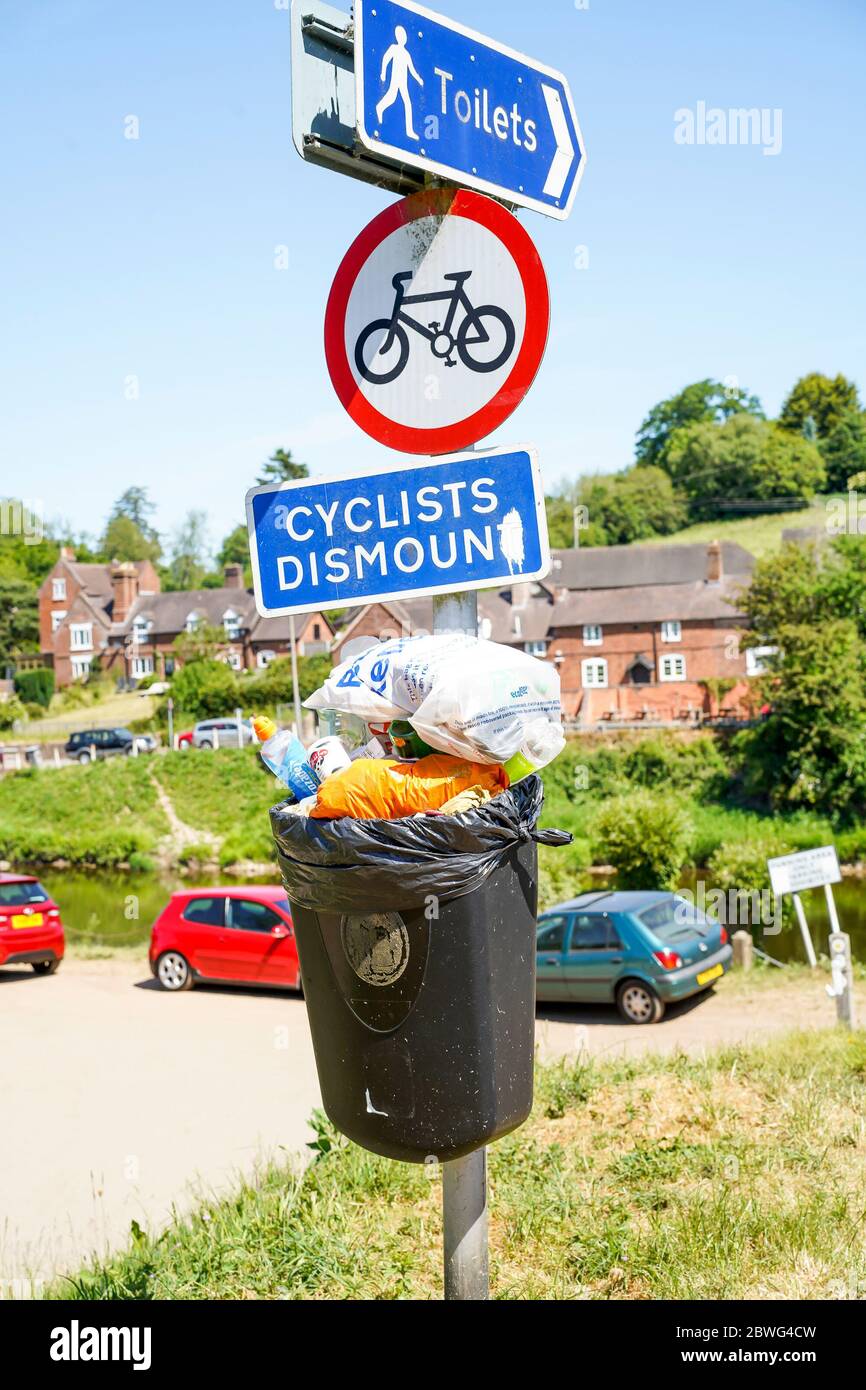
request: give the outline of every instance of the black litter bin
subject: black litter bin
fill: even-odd
[[[326,1113],[342,1132],[366,1148],[402,1161],[449,1160],[466,1154],[517,1127],[530,1113],[533,1089],[537,843],[566,844],[572,837],[564,831],[535,830],[543,799],[541,780],[533,775],[477,809],[457,816],[412,817],[393,821],[313,820],[297,816],[281,804],[271,809],[271,823],[292,911],[318,1072]]]

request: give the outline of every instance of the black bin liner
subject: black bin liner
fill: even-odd
[[[411,817],[392,821],[310,820],[277,805],[270,812],[283,880],[290,899],[323,1102],[329,1118],[346,1135],[368,1149],[405,1161],[445,1161],[465,1154],[521,1125],[532,1108],[538,843],[561,845],[571,841],[568,832],[535,829],[543,801],[542,781],[533,775],[476,809],[456,816]]]

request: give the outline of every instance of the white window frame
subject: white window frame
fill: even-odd
[[[582,638],[584,646],[601,646],[603,643],[603,626],[596,624],[585,624],[583,627]]]
[[[81,652],[93,651],[93,627],[92,623],[70,623],[70,651]]]
[[[583,689],[608,689],[608,664],[606,658],[594,657],[585,659],[581,662],[581,681]]]
[[[266,669],[272,661],[276,659],[276,652],[270,649],[264,649],[257,652],[256,657],[256,664],[258,669]]]
[[[777,654],[778,648],[773,646],[762,646],[753,648],[747,648],[745,653],[746,659],[746,676],[757,676],[765,674],[769,668],[766,659]]]
[[[51,629],[52,635],[56,633],[67,615],[67,610],[56,610],[51,612]]]
[[[52,579],[52,601],[63,601],[67,598],[66,581],[64,577],[56,577]]]
[[[229,651],[225,653],[224,659],[227,665],[234,671],[241,671],[243,667],[241,654],[235,651]]]
[[[79,679],[88,677],[90,673],[92,657],[71,657],[71,664],[73,679]]]
[[[228,609],[223,615],[223,625],[226,636],[229,640],[236,641],[240,639],[241,621],[241,616],[232,609]]]
[[[659,682],[683,682],[687,680],[686,660],[684,654],[662,654],[659,659]]]
[[[197,629],[201,624],[202,620],[202,615],[194,611],[188,614],[185,623],[185,631],[189,634],[194,634]]]
[[[677,643],[682,641],[682,624],[680,620],[666,620],[661,623],[661,641],[668,643]]]
[[[150,655],[134,656],[131,662],[131,675],[133,679],[141,679],[149,675],[154,674],[154,658],[151,654]]]
[[[526,642],[524,646],[525,653],[535,657],[542,658],[546,656],[547,650],[547,641],[543,639]]]
[[[152,624],[145,618],[136,618],[133,623],[132,630],[132,635],[134,643],[146,643],[148,640]]]

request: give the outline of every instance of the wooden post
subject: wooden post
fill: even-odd
[[[840,931],[831,932],[829,944],[832,978],[832,984],[827,986],[828,995],[836,999],[837,1022],[850,1029],[856,1027],[851,949],[849,935]]]
[[[747,972],[753,968],[754,958],[754,944],[750,932],[742,929],[733,934],[732,940],[733,952],[733,965]]]
[[[799,893],[793,892],[792,896],[809,964],[812,969],[816,968],[817,961],[804,910]]]

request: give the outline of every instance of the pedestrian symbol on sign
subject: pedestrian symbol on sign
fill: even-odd
[[[408,34],[404,26],[398,25],[395,29],[395,40],[385,52],[381,68],[380,81],[384,84],[390,66],[390,82],[387,92],[377,104],[376,109],[377,120],[381,126],[384,113],[392,106],[399,96],[402,100],[404,109],[406,136],[414,140],[421,139],[413,127],[412,112],[412,102],[409,90],[409,74],[423,87],[424,83],[417,71],[407,47]]]

